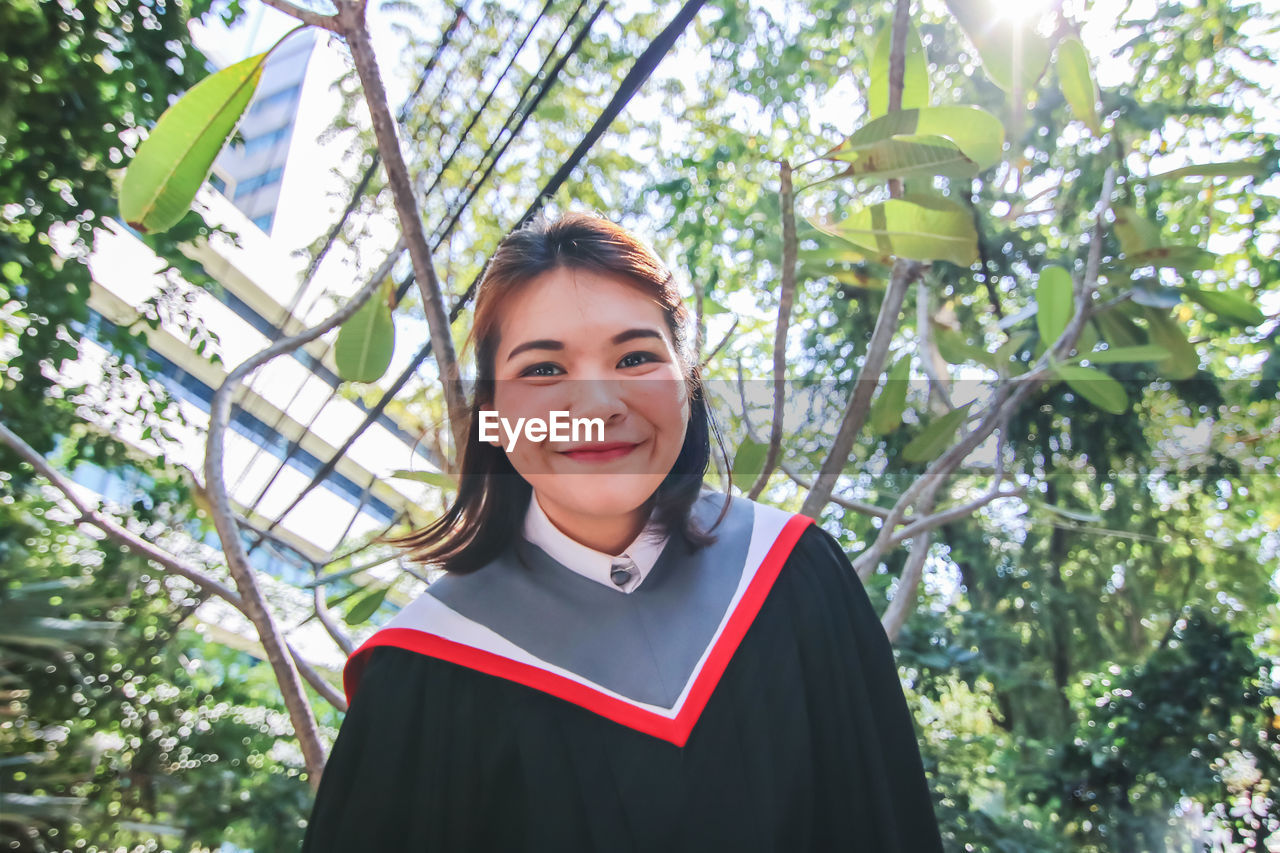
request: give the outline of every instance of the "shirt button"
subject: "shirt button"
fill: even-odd
[[[628,558],[624,558],[613,562],[611,570],[611,577],[614,583],[619,587],[623,587],[630,582],[638,570],[634,562]]]

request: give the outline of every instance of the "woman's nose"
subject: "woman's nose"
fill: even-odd
[[[606,421],[615,416],[625,413],[627,408],[623,393],[623,385],[619,379],[587,378],[571,380],[572,386],[570,390],[570,413],[572,417],[601,418]]]

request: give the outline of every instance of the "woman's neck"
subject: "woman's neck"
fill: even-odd
[[[650,516],[651,506],[648,502],[630,513],[619,516],[586,515],[570,511],[556,504],[539,499],[536,494],[531,495],[531,500],[538,500],[539,505],[550,521],[563,533],[581,544],[598,551],[611,555],[621,554],[642,532]]]

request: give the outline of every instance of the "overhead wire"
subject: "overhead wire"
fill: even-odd
[[[371,161],[354,187],[351,197],[338,221],[330,230],[322,247],[313,257],[299,285],[295,290],[279,321],[272,324],[272,331],[267,337],[272,344],[283,335],[301,303],[304,292],[309,288],[320,263],[360,201],[380,163],[380,157],[375,148]],[[400,123],[405,123],[425,83],[466,16],[466,8],[471,0],[464,0],[456,6],[453,17],[432,54],[424,65],[419,81],[400,107],[397,118]],[[310,377],[309,375],[294,391],[288,402],[279,407],[271,429],[277,432],[287,416],[287,412],[297,399]],[[239,488],[265,448],[259,444],[229,490],[233,492]],[[233,405],[237,405],[249,393],[254,390],[253,386],[262,373],[250,377],[239,391]],[[256,511],[266,490],[266,486],[248,506],[246,515]],[[290,457],[296,450],[286,450],[285,463]],[[303,433],[309,431],[309,424]]]

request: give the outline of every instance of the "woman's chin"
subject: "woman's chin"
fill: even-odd
[[[581,474],[556,474],[543,483],[533,482],[532,486],[547,498],[580,515],[609,517],[631,513],[644,504],[656,491],[663,478],[649,473],[621,472]]]

